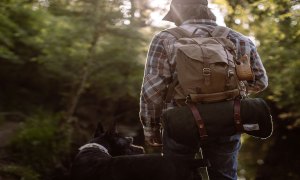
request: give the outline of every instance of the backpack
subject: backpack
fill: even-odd
[[[217,26],[213,32],[210,32],[206,27],[200,28],[209,32],[210,37],[195,37],[194,34],[197,28],[192,35],[187,31],[180,27],[164,30],[175,36],[177,40],[174,46],[176,51],[174,56],[176,64],[176,71],[177,73],[168,89],[166,97],[166,102],[169,102],[173,98],[179,104],[186,101],[197,102],[216,102],[226,100],[234,99],[239,96],[242,95],[245,90],[242,81],[239,80],[236,69],[237,61],[236,48],[232,41],[226,38],[228,36],[230,29],[225,27]]]
[[[218,26],[211,32],[207,27],[201,27],[201,30],[206,30],[211,37],[197,37],[193,35],[198,29],[197,27],[192,34],[180,27],[164,30],[175,36],[178,39],[174,45],[175,49],[174,58],[176,65],[176,72],[171,83],[168,87],[168,90],[165,99],[165,104],[169,103],[173,98],[178,106],[163,113],[162,118],[164,129],[169,133],[174,130],[173,134],[190,134],[183,137],[187,140],[191,136],[196,138],[197,130],[201,140],[205,140],[208,136],[218,136],[231,135],[238,132],[247,132],[253,135],[253,130],[256,132],[255,136],[263,138],[267,138],[272,132],[272,122],[270,114],[266,105],[262,100],[250,99],[242,99],[246,94],[246,88],[243,81],[255,79],[254,77],[248,56],[249,52],[241,57],[237,61],[237,49],[231,40],[227,39],[230,29],[225,27]],[[259,114],[263,114],[259,118],[250,116],[256,121],[250,123],[251,127],[259,128],[247,131],[249,124],[247,118],[249,114]],[[194,129],[189,128],[185,131],[180,123],[189,123]],[[255,108],[249,109],[253,105],[259,105],[266,111],[261,111]],[[192,135],[188,132],[194,132]]]

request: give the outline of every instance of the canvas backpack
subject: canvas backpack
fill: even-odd
[[[164,30],[175,36],[177,40],[174,46],[176,50],[174,56],[176,64],[176,77],[173,77],[173,81],[169,87],[166,97],[167,102],[172,98],[179,102],[185,101],[198,102],[215,102],[229,99],[233,99],[241,95],[245,90],[242,82],[238,79],[236,71],[236,48],[231,40],[227,39],[230,29],[225,27],[217,26],[214,31],[210,32],[206,27],[200,29],[209,32],[210,37],[197,37],[180,27]]]
[[[198,142],[198,137],[204,141],[208,136],[217,137],[227,135],[232,135],[238,132],[243,132],[263,138],[267,138],[272,132],[272,119],[266,103],[262,100],[258,99],[241,99],[246,93],[244,81],[254,80],[254,76],[249,59],[250,55],[249,46],[245,46],[245,54],[237,58],[237,49],[231,40],[227,39],[230,29],[225,27],[216,26],[212,33],[209,28],[202,26],[201,30],[207,31],[210,37],[201,37],[194,35],[197,30],[197,27],[192,34],[180,27],[166,30],[178,39],[174,45],[175,49],[174,58],[176,70],[173,77],[172,83],[169,85],[165,100],[167,106],[173,98],[178,106],[167,110],[162,115],[162,122],[164,130],[175,140],[183,144],[191,142],[191,145]],[[249,124],[248,118],[252,120],[256,119],[256,122]],[[256,116],[259,114],[263,115],[260,117]],[[249,109],[253,106],[253,111]],[[249,130],[249,127],[255,128]]]

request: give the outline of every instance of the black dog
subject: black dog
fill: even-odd
[[[188,180],[201,179],[195,172],[196,168],[205,166],[206,164],[201,160],[192,159],[173,156],[171,157],[165,157],[158,154],[144,154],[144,148],[132,144],[132,138],[125,138],[114,132],[109,131],[104,133],[102,126],[98,125],[94,138],[87,144],[81,147],[79,153],[75,159],[71,169],[71,179],[74,180]]]

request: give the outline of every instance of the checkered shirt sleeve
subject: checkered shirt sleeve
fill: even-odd
[[[257,51],[257,49],[254,43],[247,37],[243,35],[232,30],[229,34],[228,38],[234,43],[237,49],[237,57],[238,59],[245,54],[248,54],[250,57],[250,61],[251,65],[254,75],[255,76],[254,81],[249,81],[245,82],[247,86],[247,90],[251,93],[257,93],[267,88],[268,84],[268,79],[266,71],[264,67],[261,59]]]
[[[171,65],[168,58],[169,52],[167,52],[168,48],[164,45],[171,39],[174,43],[176,39],[170,34],[165,32],[162,32],[156,35],[155,35],[150,45],[145,66],[144,76],[140,99],[140,119],[144,128],[144,135],[149,137],[153,135],[154,132],[159,130],[160,126],[160,118],[163,108],[164,104],[164,100],[166,93],[168,84],[171,82],[172,73],[171,69]]]

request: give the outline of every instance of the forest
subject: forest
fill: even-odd
[[[114,120],[118,121],[118,130],[127,136],[133,136],[135,144],[144,145],[143,131],[139,118],[139,99],[147,51],[153,35],[166,28],[174,26],[170,24],[154,23],[153,14],[166,14],[170,1],[144,0],[0,0],[0,180],[67,180],[70,166],[78,148],[90,139],[98,121],[107,126]],[[264,179],[281,180],[300,180],[300,174],[300,78],[300,0],[210,0],[224,17],[225,25],[250,37],[255,41],[269,77],[268,89],[254,96],[264,98],[271,108],[274,124],[274,132],[270,138],[263,141],[243,134],[242,147],[239,157],[239,179],[244,180]],[[148,152],[158,151],[148,148]],[[155,6],[153,1],[161,3]]]

